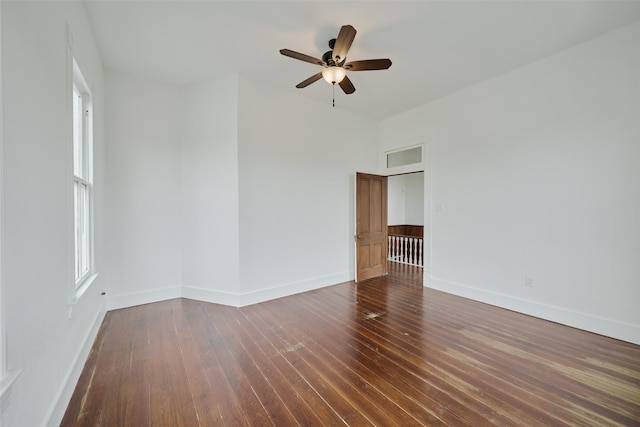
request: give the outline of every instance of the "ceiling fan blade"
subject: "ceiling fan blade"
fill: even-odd
[[[332,57],[335,63],[339,64],[345,60],[348,52],[355,37],[356,31],[354,27],[350,25],[346,25],[341,27],[334,46],[333,51]]]
[[[354,93],[356,89],[351,81],[348,77],[349,76],[345,76],[344,78],[339,84],[342,89],[345,93],[346,94],[350,94]]]
[[[282,55],[286,56],[303,61],[311,63],[322,66],[326,66],[325,62],[320,59],[316,58],[297,52],[287,49],[281,49],[280,52]]]
[[[372,60],[367,60],[353,61],[345,64],[344,68],[351,71],[379,70],[388,69],[392,64],[391,59],[370,59]]]
[[[303,81],[297,85],[296,84],[296,88],[303,88],[321,79],[322,77],[322,72],[320,72],[316,74]]]

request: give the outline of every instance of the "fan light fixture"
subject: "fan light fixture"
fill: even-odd
[[[346,72],[344,68],[336,66],[331,66],[325,68],[322,72],[322,76],[328,83],[333,84],[342,82],[346,75]]]
[[[346,71],[386,70],[392,65],[391,59],[372,59],[346,62],[348,53],[356,34],[355,28],[350,25],[343,25],[340,29],[337,38],[329,40],[328,46],[331,50],[324,53],[320,59],[288,49],[280,49],[282,55],[323,67],[322,71],[315,74],[303,81],[297,84],[296,88],[302,89],[323,78],[332,85],[334,95],[333,106],[335,106],[335,83],[339,83],[339,88],[347,95],[354,93],[356,89],[347,75],[346,77]]]

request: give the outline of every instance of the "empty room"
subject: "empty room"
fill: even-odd
[[[640,426],[640,1],[107,1],[0,1],[0,427],[61,426],[361,426],[526,426],[547,425]]]

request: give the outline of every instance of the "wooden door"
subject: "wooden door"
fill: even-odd
[[[356,282],[388,274],[387,261],[387,177],[360,173],[356,173],[356,234],[355,238],[356,244]]]

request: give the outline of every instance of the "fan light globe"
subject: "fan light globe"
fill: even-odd
[[[336,66],[331,66],[326,68],[322,72],[322,76],[327,82],[332,84],[336,83],[340,83],[346,76],[346,72],[344,68]]]

